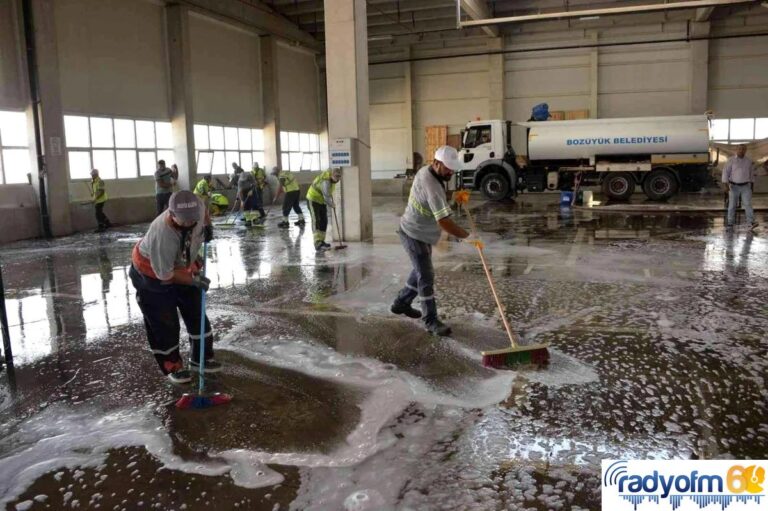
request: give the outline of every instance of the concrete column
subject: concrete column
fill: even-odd
[[[329,152],[328,148],[329,140],[328,115],[327,94],[327,78],[325,68],[324,57],[321,55],[316,55],[315,60],[318,82],[318,117],[320,152],[320,160],[321,170],[328,168],[330,164],[329,159]]]
[[[260,36],[261,73],[262,87],[262,106],[264,125],[263,123],[265,151],[265,161],[260,163],[263,168],[269,169],[275,166],[281,166],[280,119],[278,70],[278,41],[273,35]]]
[[[183,5],[177,4],[167,4],[166,9],[166,28],[170,76],[171,119],[174,142],[174,150],[175,162],[179,168],[178,182],[180,189],[192,189],[197,182],[196,162],[194,142],[194,118],[192,96],[191,62],[189,20],[189,9]]]
[[[589,58],[590,56],[590,73],[589,77],[590,87],[590,97],[589,108],[590,118],[597,118],[598,116],[599,73],[599,50],[596,46],[590,49]],[[597,31],[593,31],[588,34],[588,36],[592,43],[596,45],[598,42],[598,35]]]
[[[353,241],[367,241],[372,239],[371,177],[367,33],[366,0],[325,0],[326,68],[328,95],[328,115],[330,139],[341,138],[352,138],[357,158],[357,166],[344,168],[340,196],[342,231],[346,239]]]
[[[40,102],[37,108],[39,116],[42,141],[42,155],[38,155],[44,162],[43,170],[52,236],[68,235],[73,232],[70,210],[69,189],[69,170],[66,156],[63,117],[60,89],[59,65],[54,7],[54,0],[31,0],[31,13],[34,26],[34,41],[36,52],[37,88]],[[38,165],[33,165],[32,181],[39,198],[40,188]],[[32,109],[36,107],[33,97]],[[30,126],[32,117],[30,109]]]
[[[488,96],[488,114],[490,119],[505,119],[504,110],[504,78],[505,74],[504,69],[504,58],[502,54],[488,55],[488,83],[489,87]],[[503,37],[496,37],[488,40],[488,50],[493,51],[501,51],[503,48]]]
[[[412,73],[413,62],[404,62],[404,90],[403,123],[405,131],[405,144],[404,148],[406,153],[405,163],[407,168],[413,168],[413,153],[414,149],[413,140],[413,130]],[[408,59],[411,57],[411,48],[409,46],[404,49],[403,58]]]
[[[708,110],[708,85],[709,41],[707,40],[690,41],[689,86],[689,113],[694,114],[701,114]],[[704,37],[709,35],[710,27],[710,22],[693,22],[690,24],[692,37]]]

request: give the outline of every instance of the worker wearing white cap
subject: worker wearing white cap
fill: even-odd
[[[150,347],[163,373],[174,383],[186,383],[192,380],[190,371],[185,369],[179,350],[180,314],[186,326],[191,346],[190,366],[193,370],[199,368],[199,353],[201,309],[201,292],[208,289],[210,281],[201,275],[198,254],[203,242],[208,242],[212,237],[212,229],[205,205],[196,195],[189,191],[179,191],[170,196],[168,209],[159,215],[151,224],[146,234],[135,246],[132,253],[132,265],[129,274],[137,293],[137,301],[144,316],[144,322]],[[221,370],[221,365],[213,360],[212,333],[210,321],[205,317],[205,372],[215,372]]]
[[[461,239],[468,239],[469,233],[455,223],[450,217],[452,210],[447,201],[444,185],[460,167],[457,150],[449,146],[443,146],[437,149],[432,164],[421,168],[417,173],[413,181],[407,206],[401,218],[398,234],[411,262],[413,268],[404,287],[399,293],[391,307],[391,312],[413,318],[421,318],[429,332],[441,336],[449,336],[452,330],[438,319],[436,303],[434,295],[434,271],[431,258],[432,248],[439,241],[442,231]],[[418,295],[421,303],[421,312],[413,308],[411,304]]]

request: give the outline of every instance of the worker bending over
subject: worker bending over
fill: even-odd
[[[212,176],[209,174],[203,176],[196,185],[194,190],[194,194],[200,198],[206,206],[208,206],[210,199],[212,189]]]
[[[321,251],[330,249],[331,245],[325,242],[328,222],[328,207],[335,211],[335,206],[332,195],[336,185],[341,179],[341,168],[335,168],[323,172],[315,178],[309,188],[306,196],[311,217],[314,239],[314,243],[316,251]]]
[[[279,186],[273,202],[276,203],[282,193],[285,193],[282,210],[283,210],[283,218],[282,222],[278,223],[278,227],[287,229],[290,225],[289,220],[289,215],[292,208],[298,216],[298,220],[294,224],[298,226],[305,226],[305,220],[300,205],[300,188],[298,183],[290,171],[281,171],[276,165],[271,172],[278,180]]]
[[[210,281],[199,274],[201,268],[198,253],[204,241],[209,242],[212,237],[212,227],[202,201],[190,191],[179,191],[171,195],[168,208],[152,222],[144,237],[135,245],[132,254],[132,265],[129,274],[137,293],[137,301],[144,317],[144,322],[150,347],[162,372],[174,383],[186,383],[192,380],[190,371],[185,369],[179,350],[179,312],[185,324],[191,346],[189,367],[194,370],[199,368],[201,308],[201,293],[208,290]],[[213,337],[210,322],[206,316],[203,336],[205,344],[205,372],[218,372],[222,366],[213,359]]]
[[[99,171],[96,169],[92,169],[91,174],[92,180],[90,184],[91,192],[91,198],[94,205],[95,214],[98,226],[96,232],[102,232],[111,227],[112,225],[108,217],[104,214],[103,209],[108,199],[104,182],[99,176]]]
[[[433,163],[420,169],[414,179],[405,211],[401,218],[398,234],[412,264],[412,270],[405,285],[394,300],[391,311],[396,314],[402,314],[414,319],[421,318],[429,332],[441,336],[451,335],[451,329],[439,320],[434,292],[434,270],[431,258],[433,246],[439,241],[442,230],[455,237],[469,241],[469,233],[455,223],[450,217],[452,211],[447,201],[444,185],[460,167],[457,150],[449,146],[442,146],[436,151]],[[418,295],[420,299],[422,312],[413,308],[411,304]]]
[[[257,193],[256,181],[252,172],[241,172],[237,181],[237,198],[240,202],[240,211],[238,221],[244,221],[246,227],[252,226],[255,218],[255,211],[258,205],[256,191]],[[266,216],[261,208],[262,218]]]

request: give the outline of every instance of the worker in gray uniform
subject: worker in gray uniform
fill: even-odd
[[[179,384],[191,382],[190,370],[185,369],[179,348],[179,314],[185,324],[191,346],[189,368],[199,370],[200,342],[204,342],[205,362],[204,372],[216,372],[221,370],[221,365],[213,359],[213,335],[209,319],[204,319],[204,331],[201,332],[201,293],[208,290],[210,280],[200,274],[202,262],[197,257],[203,243],[212,240],[213,232],[206,208],[202,201],[190,191],[179,191],[170,196],[168,209],[160,214],[150,225],[145,235],[134,247],[129,275],[136,290],[136,298],[144,318],[144,323],[150,348],[161,370],[171,382]]]
[[[401,218],[398,232],[402,244],[411,261],[412,269],[405,286],[400,290],[391,307],[391,312],[416,319],[421,318],[430,333],[440,336],[451,335],[451,328],[439,320],[434,292],[434,270],[432,262],[432,246],[438,243],[442,231],[465,241],[477,243],[478,241],[450,218],[452,210],[446,199],[445,185],[460,165],[456,149],[449,146],[442,146],[436,151],[433,163],[420,169],[414,179],[405,211]],[[421,312],[413,308],[411,304],[418,295],[421,303]]]

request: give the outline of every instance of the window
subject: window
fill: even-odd
[[[717,142],[735,144],[768,138],[768,118],[736,118],[734,119],[716,119],[711,121],[710,126],[710,140]]]
[[[463,145],[464,148],[475,148],[481,145],[486,144],[491,142],[491,126],[473,126],[466,132]]]
[[[319,135],[309,133],[287,132],[280,132],[281,148],[281,162],[283,170],[300,171],[320,171]]]
[[[170,167],[174,159],[172,129],[170,122],[64,115],[64,123],[70,175],[70,179],[90,179],[90,171],[94,168],[98,169],[103,179],[132,179],[141,176],[154,176],[157,160],[164,159]]]
[[[0,184],[26,184],[30,182],[28,176],[32,169],[32,156],[29,149],[26,114],[24,112],[0,111]]]
[[[205,162],[207,169],[210,161],[210,166],[212,174],[228,174],[232,172],[232,163],[236,163],[246,170],[250,170],[255,162],[264,167],[264,141],[263,130],[259,129],[205,125],[195,124],[194,129],[196,156],[197,160]],[[210,157],[201,153],[210,152]]]

